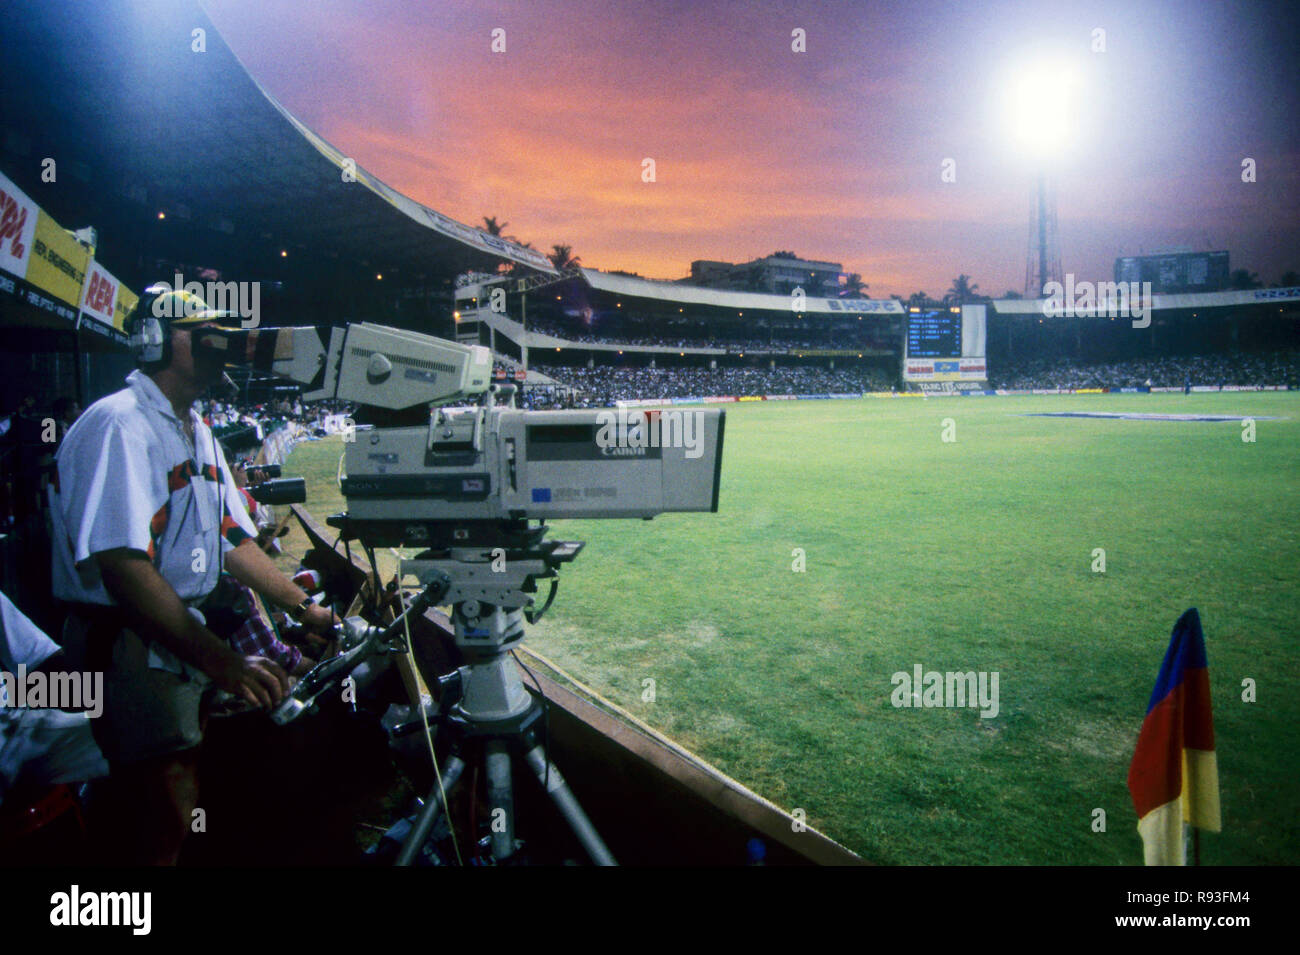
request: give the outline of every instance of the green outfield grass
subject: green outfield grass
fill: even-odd
[[[528,639],[531,646],[636,715],[872,861],[884,863],[1141,864],[1141,846],[1126,783],[1128,763],[1172,626],[1185,608],[1198,607],[1206,630],[1222,786],[1224,832],[1203,838],[1204,861],[1214,865],[1300,862],[1297,787],[1300,739],[1297,504],[1300,500],[1300,394],[1238,393],[781,402],[729,406],[719,514],[665,515],[653,521],[560,522],[551,536],[586,540],[587,548],[564,572],[558,601]],[[986,720],[973,709],[894,708],[890,675],[918,664],[931,671],[998,671],[1000,713]],[[1282,418],[1257,422],[1255,443],[1243,443],[1240,424],[1021,417],[1023,413],[1062,410],[1228,413]],[[308,477],[319,517],[343,507],[333,481],[340,445],[336,440],[304,445],[285,470]],[[1245,678],[1257,681],[1258,703],[1240,699]],[[945,418],[954,419],[956,441],[940,440]],[[1105,550],[1106,572],[1092,572],[1096,547]],[[792,572],[796,547],[806,553],[806,572]],[[1106,832],[1093,832],[1095,809],[1106,812]],[[646,680],[654,680],[655,702],[642,701]]]

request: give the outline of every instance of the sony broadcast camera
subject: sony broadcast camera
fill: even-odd
[[[513,386],[491,385],[491,351],[367,322],[344,327],[291,328],[234,333],[218,331],[231,361],[241,361],[305,384],[304,401],[331,399],[391,412],[430,409],[420,424],[394,427],[355,426],[345,430],[345,471],[340,485],[349,507],[346,515],[330,522],[371,545],[435,548],[492,543],[530,521],[570,518],[650,518],[665,512],[717,511],[725,414],[717,408],[624,409],[525,411],[512,407]]]
[[[341,328],[195,331],[196,344],[224,352],[228,363],[250,365],[305,384],[304,399],[352,402],[382,417],[409,419],[392,427],[345,425],[343,491],[348,512],[327,519],[345,541],[358,540],[374,562],[374,549],[383,546],[419,549],[415,557],[401,560],[401,576],[415,576],[423,588],[402,616],[444,603],[450,606],[455,644],[465,659],[444,716],[461,733],[527,733],[542,711],[507,656],[524,638],[524,622],[535,623],[555,599],[559,567],[577,558],[583,542],[546,540],[546,520],[570,518],[652,518],[664,512],[717,511],[725,414],[718,408],[625,409],[526,411],[513,408],[514,385],[492,385],[490,350],[364,322]],[[353,636],[345,653],[313,668],[271,716],[285,723],[310,710],[321,693],[369,660],[405,651],[405,639],[395,623],[385,627],[356,617],[344,629]],[[539,607],[535,598],[539,580],[551,580],[550,594]]]

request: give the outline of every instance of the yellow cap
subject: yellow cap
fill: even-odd
[[[164,282],[145,289],[137,308],[146,306],[153,317],[168,319],[172,325],[195,325],[220,321],[232,317],[229,311],[211,309],[200,296],[184,289],[174,289]]]

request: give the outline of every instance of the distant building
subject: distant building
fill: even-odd
[[[1164,253],[1119,258],[1115,259],[1114,272],[1115,282],[1150,282],[1153,294],[1171,294],[1221,291],[1229,286],[1229,251],[1194,252],[1188,251],[1173,251]]]
[[[845,276],[841,263],[801,259],[791,254],[780,253],[741,264],[709,260],[695,260],[691,264],[690,284],[711,288],[788,295],[796,288],[802,288],[809,297],[837,297],[840,293],[841,283]]]

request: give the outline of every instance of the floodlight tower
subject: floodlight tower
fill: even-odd
[[[1049,281],[1064,282],[1061,265],[1055,189],[1049,181],[1045,169],[1040,169],[1037,179],[1037,187],[1030,206],[1024,294],[1028,298],[1037,298],[1042,296]]]
[[[1011,85],[1008,105],[1015,146],[1033,162],[1036,172],[1036,187],[1031,200],[1025,280],[1025,295],[1029,298],[1041,298],[1048,281],[1062,281],[1055,187],[1048,175],[1054,164],[1065,155],[1076,124],[1072,101],[1076,85],[1076,73],[1068,60],[1060,56],[1042,57],[1016,74]]]

